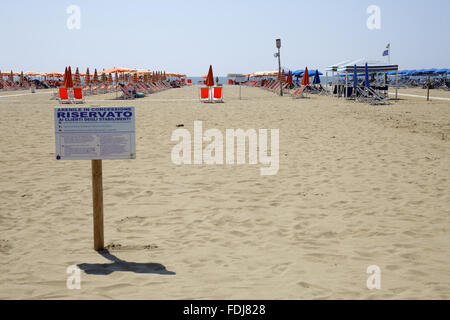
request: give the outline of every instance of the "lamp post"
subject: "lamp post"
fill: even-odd
[[[280,53],[281,43],[281,39],[276,39],[276,46],[278,50],[278,53],[276,53],[277,58],[278,57],[279,70],[278,77],[279,75],[280,85],[280,96],[283,96],[283,90],[281,74],[281,68]]]

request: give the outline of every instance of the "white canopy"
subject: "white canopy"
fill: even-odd
[[[398,71],[398,65],[389,64],[376,60],[371,60],[363,58],[344,63],[337,67],[337,71],[341,73],[354,73],[354,66],[356,65],[358,73],[365,72],[365,65],[368,64],[368,70],[371,74],[375,72],[378,73],[392,71]]]

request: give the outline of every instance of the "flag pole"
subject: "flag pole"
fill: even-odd
[[[390,62],[391,50],[391,44],[389,40],[388,56],[388,63],[390,66]]]

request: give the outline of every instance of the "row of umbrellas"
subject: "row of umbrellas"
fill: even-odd
[[[81,74],[78,68],[73,76],[71,68],[70,66],[65,69],[64,74],[54,75],[58,77],[63,77],[63,86],[67,88],[71,88],[74,86],[81,86],[81,77],[84,77],[84,84],[88,85],[93,84],[104,83],[113,84],[113,82],[125,81],[128,82],[137,83],[140,78],[145,82],[158,81],[167,79],[167,77],[173,75],[165,72],[151,72],[146,70],[145,72],[136,72],[139,70],[134,70],[134,72],[129,73],[130,69],[122,68],[115,68],[101,71],[99,74],[96,68],[92,78],[88,67],[85,74]],[[113,79],[113,73],[115,73],[115,79]]]
[[[304,71],[302,69],[302,77],[301,84],[305,86],[310,84],[310,77],[313,76],[314,76],[312,83],[313,84],[319,84],[321,83],[320,78],[321,73],[316,69],[315,72],[314,72],[310,74],[307,67],[306,67]],[[293,72],[289,71],[287,77],[287,83],[288,85],[292,85],[292,77],[294,74]]]
[[[152,72],[148,70],[144,69],[117,68],[112,68],[98,72],[98,74],[126,73],[132,74],[137,73],[139,76],[143,76],[145,74],[156,75],[156,76],[165,78],[170,77],[176,77],[181,78],[186,76],[185,74],[165,72]],[[0,72],[1,77],[8,76],[29,76],[27,77],[33,76],[54,77],[59,78],[64,77],[65,73],[64,74],[56,72],[47,72],[49,73],[41,72],[29,71],[20,73],[11,71],[12,72],[4,73]],[[79,73],[80,77],[85,77],[88,73],[89,68],[85,74]]]
[[[445,68],[441,69],[431,68],[433,69],[421,69],[415,70],[417,69],[407,70],[399,70],[398,73],[399,74],[414,76],[427,75],[439,75],[450,74],[450,69]],[[386,74],[394,74],[397,72],[389,72]]]

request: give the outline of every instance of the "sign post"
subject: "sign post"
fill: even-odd
[[[102,160],[91,160],[92,166],[92,183],[93,205],[93,221],[94,243],[94,249],[98,251],[104,249],[104,234],[103,211],[103,193],[102,170]]]
[[[239,83],[239,100],[241,100],[241,87],[242,83],[247,81],[247,77],[244,75],[236,75],[235,80],[235,81]]]
[[[82,107],[80,108],[54,108],[56,160],[91,160],[92,178],[93,216],[94,249],[98,251],[104,249],[104,234],[102,164],[102,159],[136,159],[135,134],[135,114],[134,107]]]

